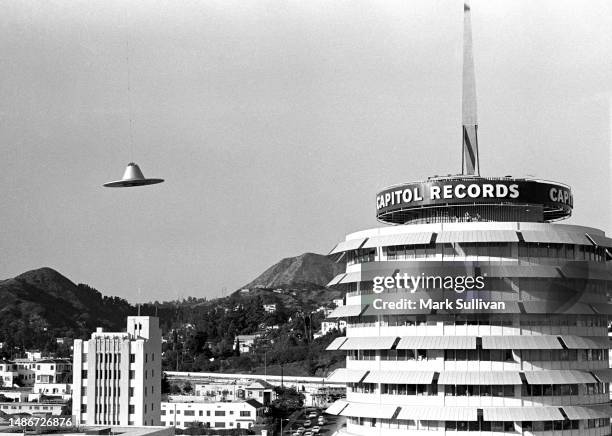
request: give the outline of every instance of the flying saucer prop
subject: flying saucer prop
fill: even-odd
[[[105,187],[119,188],[126,187],[133,187],[156,184],[164,182],[164,179],[154,178],[145,178],[143,174],[138,165],[132,162],[128,164],[121,180],[109,182],[102,185]]]

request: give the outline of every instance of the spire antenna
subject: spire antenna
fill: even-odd
[[[468,2],[464,2],[464,27],[463,50],[463,75],[462,98],[462,131],[463,135],[462,170],[462,174],[467,175],[480,175],[478,142],[477,131],[478,130],[476,96],[476,90],[474,66],[472,40],[470,6]]]

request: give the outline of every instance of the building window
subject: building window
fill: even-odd
[[[130,356],[130,363],[135,363],[135,356],[136,358],[135,354],[131,353]]]
[[[195,416],[195,411],[193,410],[186,410],[184,414],[186,416]]]
[[[210,411],[211,410],[207,410],[207,412],[206,410],[207,416],[211,416]]]
[[[225,411],[220,410],[216,410],[215,412],[215,416],[226,416]]]
[[[87,405],[85,404],[81,404],[81,412],[83,413],[87,413]]]
[[[249,411],[240,411],[240,416],[243,417],[247,417],[251,416],[251,412]]]
[[[163,408],[160,412],[160,413],[162,416],[166,415],[166,410],[164,409]]]
[[[129,405],[129,413],[131,414],[135,413],[135,406],[133,405]]]
[[[134,396],[134,387],[130,387],[129,390],[129,396],[132,397]]]
[[[135,372],[134,370],[130,370],[129,373],[129,377],[130,379],[134,379],[135,377]]]

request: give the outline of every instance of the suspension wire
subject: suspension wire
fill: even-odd
[[[131,74],[130,51],[129,38],[130,34],[129,21],[129,12],[128,10],[129,2],[126,2],[124,11],[125,13],[125,41],[126,59],[127,81],[127,94],[128,106],[129,128],[130,161],[134,163],[134,128],[132,92],[131,87]]]

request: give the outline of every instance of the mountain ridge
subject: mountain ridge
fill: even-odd
[[[343,269],[341,265],[335,263],[326,256],[309,252],[297,256],[284,258],[267,269],[256,278],[243,287],[249,289],[257,287],[270,288],[315,288],[319,289],[324,288],[334,276],[340,273]]]

